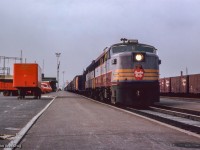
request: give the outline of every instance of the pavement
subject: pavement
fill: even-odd
[[[6,97],[0,94],[0,149],[4,147],[3,146],[8,144],[13,137],[26,125],[29,121],[30,120],[41,110],[50,102],[52,98],[45,97],[41,97],[43,98],[39,100],[33,99],[31,97],[27,97],[27,98],[22,100],[18,100],[16,96],[10,96]]]
[[[123,111],[91,100],[75,94],[62,91],[56,93],[57,97],[47,110],[42,115],[28,132],[20,143],[21,149],[38,150],[50,150],[57,149],[61,150],[76,149],[86,150],[91,149],[91,150],[98,149],[109,149],[146,150],[178,150],[200,148],[200,139],[173,129],[167,127],[160,124]]]

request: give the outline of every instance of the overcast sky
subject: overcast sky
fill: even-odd
[[[55,52],[61,52],[60,63],[60,81],[62,84],[63,78],[63,71],[65,71],[64,80],[71,80],[75,75],[80,74],[90,64],[92,60],[98,57],[105,47],[109,46],[119,41],[122,37],[134,39],[138,39],[142,43],[153,45],[158,49],[158,53],[162,62],[160,69],[160,76],[164,77],[180,75],[182,69],[185,75],[187,66],[189,74],[200,73],[200,0],[0,0],[0,56],[20,56],[20,50],[23,50],[23,57],[27,59],[27,62],[38,62],[42,68],[44,62],[44,70],[45,76],[51,76],[56,77],[56,59]],[[10,67],[14,62],[10,61],[6,63]],[[0,65],[2,68],[2,59]]]

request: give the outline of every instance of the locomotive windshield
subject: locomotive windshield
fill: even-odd
[[[112,52],[114,53],[129,52],[137,51],[146,52],[155,53],[156,49],[154,47],[142,44],[138,44],[136,45],[121,45],[113,46],[112,48]]]

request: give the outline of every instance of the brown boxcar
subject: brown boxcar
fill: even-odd
[[[160,93],[170,93],[170,82],[171,82],[170,78],[163,78],[159,80],[160,84]]]
[[[174,93],[179,93],[180,91],[180,77],[178,76],[176,77],[171,77],[171,92]]]
[[[189,92],[192,94],[200,94],[200,74],[193,74],[195,75],[190,75],[189,78]]]
[[[185,76],[180,76],[180,93],[188,94],[188,87],[189,85],[188,86],[189,82],[188,84],[189,80],[188,82],[189,79],[187,75]]]
[[[176,77],[171,77],[171,92],[174,93],[181,93],[179,94],[183,93],[181,94],[186,93],[187,93],[187,76],[178,76]]]
[[[178,76],[176,77],[171,77],[171,92],[174,93],[186,94],[187,92],[187,88],[188,84],[187,79],[189,77],[185,76]]]
[[[164,93],[165,89],[164,87],[165,83],[164,85],[165,81],[165,78],[161,78],[163,79],[159,79],[160,91],[160,93]]]

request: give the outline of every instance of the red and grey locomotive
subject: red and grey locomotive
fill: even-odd
[[[144,44],[138,43],[138,40],[130,40],[123,38],[121,43],[114,44],[108,48],[105,48],[102,54],[87,67],[81,78],[84,79],[85,86],[84,89],[80,89],[85,95],[101,101],[106,101],[110,102],[114,104],[133,105],[133,106],[150,105],[154,103],[159,101],[159,65],[161,62],[157,54],[157,50],[152,46]],[[75,87],[70,91],[74,91]],[[76,84],[73,85],[76,86]]]

